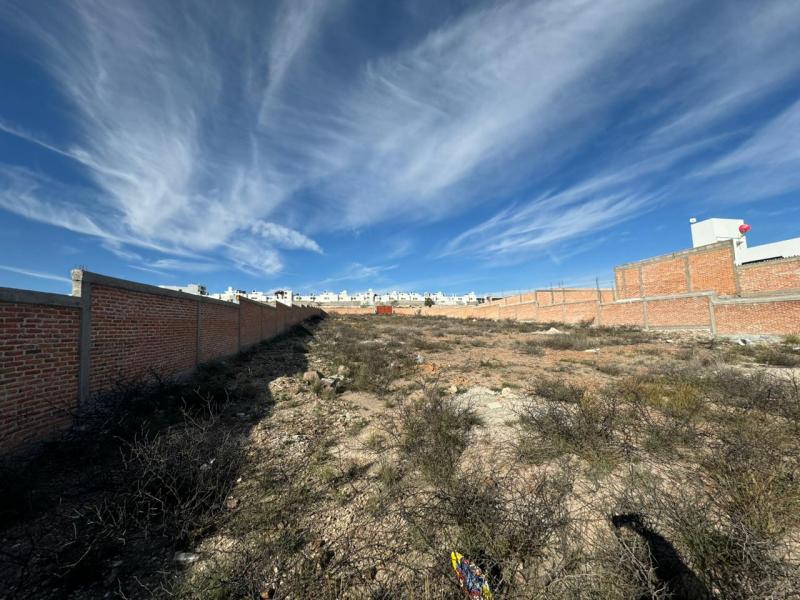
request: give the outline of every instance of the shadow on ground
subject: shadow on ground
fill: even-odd
[[[121,597],[139,597],[159,586],[165,565],[177,565],[174,560],[214,531],[215,516],[225,510],[225,501],[245,464],[246,441],[253,427],[271,414],[274,401],[268,384],[276,379],[307,371],[307,350],[318,321],[312,321],[228,359],[201,366],[189,380],[176,384],[154,374],[147,384],[120,383],[116,392],[83,413],[70,431],[27,454],[6,458],[0,468],[0,598],[87,598],[115,594]]]
[[[670,598],[678,600],[709,600],[713,596],[693,571],[687,566],[674,546],[664,537],[647,526],[642,520],[640,515],[633,513],[612,516],[610,520],[617,533],[623,530],[631,532],[640,538],[646,544],[654,570],[655,576],[659,583],[663,585]],[[639,599],[651,598],[649,594]]]

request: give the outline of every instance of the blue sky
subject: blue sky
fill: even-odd
[[[388,288],[485,292],[610,282],[613,265],[690,247],[689,217],[742,217],[752,224],[751,245],[800,235],[800,1],[553,0],[492,2],[460,1],[292,0],[271,2],[87,1],[1,0],[0,5],[0,286],[68,292],[68,269],[81,265],[96,272],[156,284],[204,283],[212,288],[270,289],[287,285],[297,290]]]

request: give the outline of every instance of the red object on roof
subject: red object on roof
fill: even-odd
[[[376,314],[381,315],[392,315],[393,313],[393,307],[390,305],[380,305],[376,306]]]
[[[743,235],[747,234],[751,229],[750,225],[745,223],[739,226],[739,232]]]

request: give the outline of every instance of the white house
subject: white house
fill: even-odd
[[[157,286],[163,289],[178,291],[195,295],[208,296],[206,285],[190,283],[185,286],[173,286],[163,285]]]
[[[334,303],[338,302],[338,294],[328,291],[326,291],[316,295],[317,302],[322,303]]]
[[[211,297],[214,298],[230,302],[237,302],[238,300],[237,296],[241,295],[243,296],[247,296],[247,292],[244,290],[238,290],[233,288],[229,286],[225,292],[211,294]]]
[[[742,219],[731,219],[711,218],[699,222],[695,219],[690,219],[693,247],[695,248],[727,240],[734,240],[735,261],[738,265],[766,260],[800,256],[800,237],[761,245],[748,247],[747,236],[750,228]]]

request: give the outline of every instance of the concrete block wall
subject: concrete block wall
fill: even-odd
[[[190,373],[198,364],[231,355],[254,344],[277,335],[306,319],[324,313],[320,309],[300,306],[278,307],[242,299],[235,304],[77,270],[73,274],[73,296],[66,296],[0,288],[0,452],[45,439],[52,432],[70,425],[82,406],[111,391],[119,383],[147,379],[153,374],[166,378]]]

